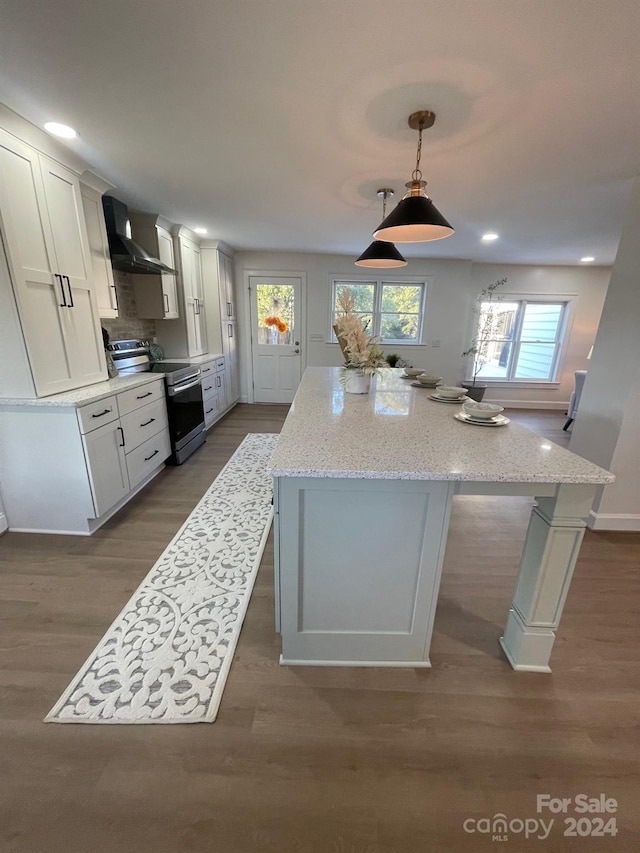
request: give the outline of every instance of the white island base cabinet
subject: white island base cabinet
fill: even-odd
[[[402,666],[430,666],[429,649],[453,495],[529,496],[535,499],[514,594],[501,645],[514,670],[550,672],[550,656],[596,488],[614,481],[613,474],[515,424],[497,431],[458,423],[448,407],[433,403],[422,391],[406,386],[396,370],[383,370],[369,396],[344,394],[337,368],[307,368],[267,467],[274,479],[274,558],[278,623],[282,636],[282,663]]]
[[[430,667],[429,652],[454,484],[445,482],[362,480],[341,480],[287,477],[275,480],[276,595],[282,639],[282,664]]]

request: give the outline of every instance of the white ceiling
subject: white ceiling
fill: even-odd
[[[640,3],[636,0],[394,0],[133,0],[0,0],[0,100],[38,125],[52,119],[73,125],[81,136],[70,145],[118,187],[116,194],[138,208],[162,213],[177,223],[208,226],[209,235],[243,248],[360,254],[382,217],[376,187],[393,186],[398,201],[414,166],[417,136],[405,123],[410,112],[427,107],[437,114],[436,126],[424,133],[423,168],[434,203],[458,231],[451,239],[399,248],[409,257],[441,257],[527,263],[575,263],[586,253],[602,264],[613,263],[633,177],[640,172]],[[484,231],[497,230],[502,238],[491,246],[479,242]]]

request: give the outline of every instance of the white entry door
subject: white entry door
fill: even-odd
[[[251,307],[253,386],[253,397],[255,403],[291,403],[300,380],[302,369],[302,316],[303,282],[300,276],[270,276],[250,275],[249,280]]]

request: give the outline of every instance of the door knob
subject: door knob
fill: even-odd
[[[294,351],[295,354],[299,354],[300,352],[300,351],[297,347]]]
[[[300,344],[300,342],[298,341],[293,342],[295,343],[295,346],[299,346]]]

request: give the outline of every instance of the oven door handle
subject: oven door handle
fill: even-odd
[[[201,385],[201,377],[198,377],[196,380],[185,385],[168,386],[167,391],[168,396],[174,396],[197,385]]]

